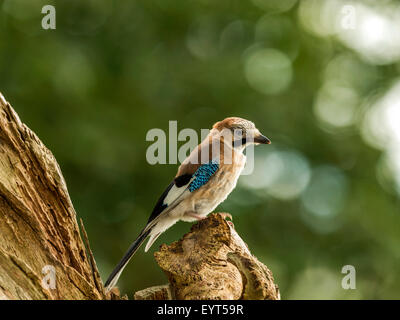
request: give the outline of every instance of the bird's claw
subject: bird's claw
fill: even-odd
[[[227,216],[232,222],[233,219],[231,214],[229,213],[220,213],[220,214],[226,221]]]
[[[231,221],[225,221],[227,222],[230,227],[234,228],[234,225],[232,221],[233,219],[231,214],[229,213],[220,213],[221,216],[226,220],[227,216],[230,220]]]

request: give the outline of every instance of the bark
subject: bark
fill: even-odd
[[[52,154],[29,128],[22,123],[16,113],[0,93],[0,297],[4,299],[100,299],[104,297],[103,289],[94,260],[88,258],[80,234],[76,218],[76,214],[70,199],[65,182],[57,162]]]
[[[194,225],[189,232],[180,240],[168,246],[163,244],[159,251],[155,253],[155,258],[158,264],[168,277],[169,284],[162,286],[153,287],[136,292],[134,296],[135,299],[180,299],[217,299],[234,300],[238,299],[255,300],[265,299],[272,300],[280,299],[279,288],[274,282],[271,271],[254,256],[250,252],[247,246],[237,233],[232,223],[225,220],[223,214],[212,214],[205,219]]]
[[[121,298],[117,288],[106,295],[87,236],[81,220],[81,233],[78,225],[75,211],[67,191],[67,187],[56,159],[31,130],[21,122],[18,116],[0,93],[0,299],[127,299],[126,295]],[[252,255],[233,227],[219,214],[215,214],[193,226],[190,232],[179,241],[168,246],[164,244],[155,255],[155,259],[168,278],[169,284],[146,289],[135,293],[134,299],[279,299],[279,292],[270,271]]]

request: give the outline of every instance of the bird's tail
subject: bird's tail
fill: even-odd
[[[144,241],[150,233],[152,230],[152,228],[145,228],[136,239],[129,248],[121,260],[118,264],[114,269],[108,278],[105,284],[106,290],[107,292],[113,288],[116,284],[123,270],[128,263],[130,259],[139,248]]]

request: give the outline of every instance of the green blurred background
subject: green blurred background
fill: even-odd
[[[391,299],[400,297],[399,259],[400,255],[400,77],[400,9],[398,1],[282,0],[208,0],[188,1],[156,0],[128,1],[96,0],[76,1],[0,0],[0,90],[30,128],[35,131],[57,158],[66,179],[78,216],[83,218],[101,274],[104,280],[144,225],[157,199],[176,173],[177,165],[150,165],[146,160],[146,150],[152,144],[146,140],[146,133],[154,127],[168,131],[168,120],[178,120],[178,130],[193,127],[197,132],[228,116],[240,116],[253,121],[273,142],[272,146],[256,148],[255,173],[241,178],[237,188],[218,210],[232,213],[236,228],[256,256],[272,270],[284,299]],[[160,237],[147,255],[141,249],[126,269],[119,283],[122,292],[130,294],[137,290],[166,282],[166,277],[157,266],[152,254],[160,244],[175,241],[189,230],[191,224],[180,222]],[[51,4],[56,7],[56,30],[41,29],[42,5]],[[353,265],[357,273],[356,290],[344,290],[341,286],[343,265]]]

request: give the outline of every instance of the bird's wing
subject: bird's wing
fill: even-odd
[[[149,218],[147,223],[149,224],[162,213],[168,209],[179,200],[185,191],[188,183],[192,177],[191,175],[185,175],[174,179],[168,186],[162,194],[158,200]]]
[[[139,248],[146,238],[150,235],[150,238],[146,246],[145,251],[147,251],[161,233],[152,233],[154,227],[162,216],[165,213],[171,210],[175,207],[187,196],[201,187],[206,184],[219,168],[219,164],[212,161],[210,163],[199,165],[196,171],[192,174],[188,172],[178,176],[170,183],[157,202],[150,216],[147,224],[140,234],[127,251],[119,263],[112,272],[105,284],[108,292],[117,282],[119,277],[133,255]]]
[[[221,149],[223,152],[224,144],[219,140],[217,142],[210,136],[194,149],[181,165],[175,178],[166,189],[158,201],[149,218],[146,230],[153,227],[160,216],[176,207],[179,203],[193,192],[208,182],[211,177],[219,168],[219,163],[213,155],[213,150],[215,146],[220,149],[221,158],[223,158],[223,154],[221,154]]]
[[[148,220],[148,225],[153,225],[153,223],[163,212],[169,211],[177,205],[191,193],[195,191],[207,183],[209,180],[218,169],[219,165],[215,160],[208,163],[198,165],[194,173],[188,173],[188,172],[177,177],[170,183],[157,202]]]

